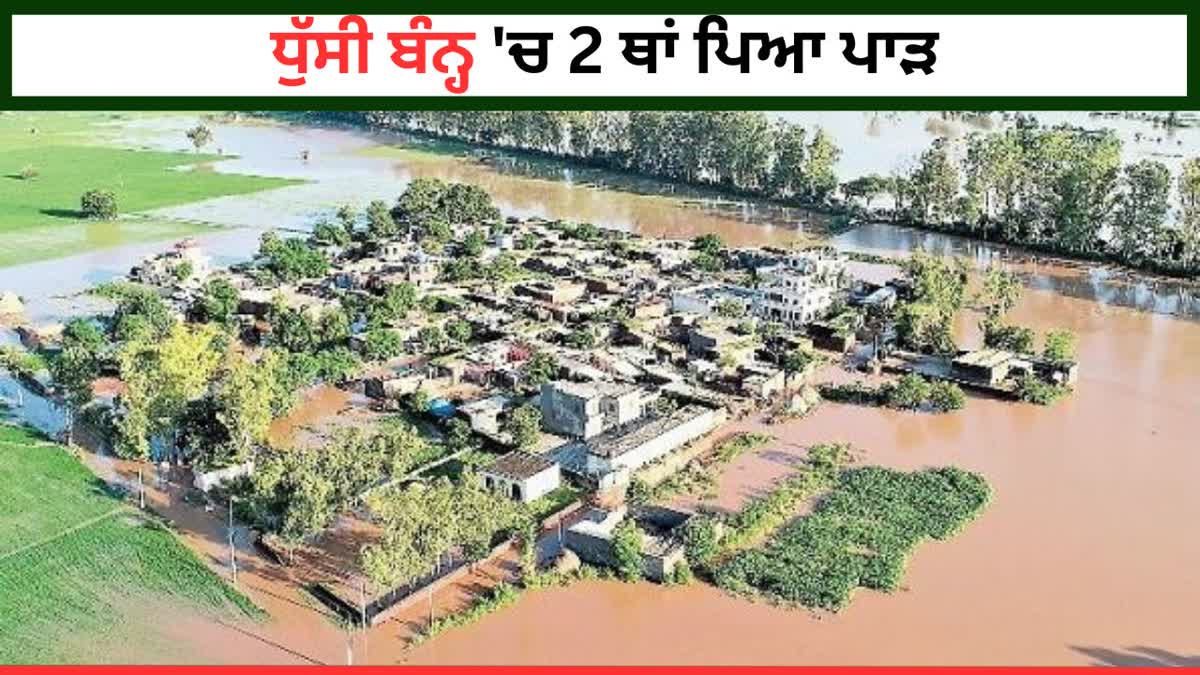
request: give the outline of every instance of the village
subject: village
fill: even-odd
[[[393,205],[374,203],[362,214],[344,207],[305,238],[266,232],[254,261],[219,270],[197,242],[186,239],[94,292],[112,301],[112,314],[45,326],[15,322],[24,349],[7,348],[5,364],[37,395],[58,401],[68,414],[63,436],[96,452],[146,464],[146,478],[178,484],[215,522],[236,521],[253,529],[258,553],[285,568],[319,600],[345,619],[369,625],[381,623],[479,562],[519,551],[529,575],[540,569],[629,568],[626,533],[635,526],[636,576],[667,583],[691,577],[685,532],[695,513],[639,496],[730,440],[721,433],[727,422],[755,414],[776,421],[802,418],[824,399],[935,413],[967,405],[965,393],[1044,404],[1069,392],[1079,373],[1066,335],[1047,336],[1047,349],[1035,353],[1030,336],[1002,322],[1008,301],[1002,288],[977,302],[988,326],[988,344],[962,349],[946,339],[953,316],[967,304],[964,274],[942,259],[880,260],[829,249],[728,248],[714,234],[688,240],[654,239],[585,224],[501,217],[485,192],[471,186],[421,178]],[[19,316],[21,299],[5,294],[4,312]]]

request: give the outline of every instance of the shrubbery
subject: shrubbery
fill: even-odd
[[[118,214],[117,200],[114,192],[110,190],[94,189],[86,192],[82,195],[80,211],[81,215],[86,218],[100,220],[108,220],[115,219]]]
[[[718,585],[733,591],[761,593],[781,601],[830,610],[842,609],[859,586],[885,591],[898,588],[909,553],[925,538],[948,538],[976,516],[990,500],[990,489],[982,477],[956,468],[941,468],[909,473],[878,467],[867,467],[843,471],[832,493],[823,500],[812,513],[781,530],[764,548],[742,552],[716,569],[714,577]]]
[[[944,381],[929,382],[917,374],[908,374],[896,381],[873,387],[860,383],[838,385],[826,384],[819,387],[820,394],[827,400],[863,405],[884,406],[900,410],[928,410],[932,412],[947,412],[960,409],[966,404],[965,395],[957,384]]]

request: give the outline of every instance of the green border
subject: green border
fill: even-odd
[[[165,6],[142,0],[117,0],[101,5],[75,0],[47,4],[44,0],[12,0],[0,18],[0,47],[0,110],[102,109],[125,110],[211,110],[514,109],[665,109],[838,110],[1200,110],[1200,55],[1197,19],[1200,12],[1194,0],[1147,0],[1135,6],[1110,0],[1049,2],[1034,0],[1010,0],[1001,7],[974,8],[949,0],[926,0],[917,11],[880,0],[862,0],[856,3],[832,0],[815,0],[800,6],[775,0],[742,0],[736,3],[717,3],[701,8],[685,0],[609,0],[594,6],[537,0],[529,0],[498,8],[494,1],[463,0],[444,7],[373,0],[360,0],[351,6],[332,7],[327,1],[285,2],[281,0],[210,0],[202,4]],[[12,19],[13,14],[278,14],[282,15],[354,12],[365,14],[489,14],[499,11],[506,15],[545,14],[586,16],[600,14],[823,14],[1073,15],[1181,14],[1188,17],[1188,95],[1179,97],[1080,97],[1058,96],[1026,97],[756,97],[734,96],[686,97],[292,97],[11,97]],[[1013,44],[1019,48],[1021,35],[1013,35]],[[219,36],[214,36],[214,48],[219,48]]]

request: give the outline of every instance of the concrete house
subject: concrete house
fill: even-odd
[[[951,373],[957,377],[990,385],[998,384],[1008,377],[1014,355],[1007,351],[989,348],[964,353],[952,360],[951,367]]]
[[[607,429],[629,423],[642,415],[644,397],[639,387],[605,382],[584,382],[556,381],[542,385],[540,400],[543,428],[552,433],[583,439],[593,438]]]
[[[690,514],[653,506],[654,513],[630,514],[626,506],[611,510],[589,508],[580,520],[563,532],[563,545],[589,564],[614,567],[618,564],[612,540],[616,527],[628,518],[634,518],[642,533],[642,572],[647,578],[661,582],[671,577],[675,568],[685,557],[685,548],[675,533],[690,519]]]
[[[585,472],[599,479],[601,484],[618,482],[620,478],[706,434],[721,424],[725,418],[724,410],[697,405],[686,405],[666,415],[642,418],[635,424],[610,430],[599,436],[585,442]]]
[[[501,419],[506,412],[513,407],[513,402],[508,396],[497,394],[460,406],[458,413],[466,417],[474,431],[495,437],[501,434]]]
[[[790,327],[799,327],[821,316],[831,308],[835,301],[836,287],[821,281],[816,275],[805,273],[799,268],[784,265],[759,270],[759,300],[755,307],[755,314],[762,320],[781,323]]]
[[[561,474],[559,465],[552,460],[542,456],[518,450],[503,455],[479,471],[485,487],[503,493],[515,501],[526,503],[533,501],[557,489],[561,483]]]
[[[676,291],[671,298],[671,308],[673,312],[710,316],[716,314],[719,307],[724,303],[732,303],[741,308],[743,315],[751,315],[757,299],[757,294],[755,290],[729,284],[706,284]]]

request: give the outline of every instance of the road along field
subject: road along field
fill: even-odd
[[[123,502],[62,446],[45,441],[29,431],[0,424],[0,614],[4,619],[0,637],[0,663],[174,661],[184,657],[171,640],[156,639],[160,627],[196,615],[232,620],[259,616],[260,612],[178,542],[172,531]]]

